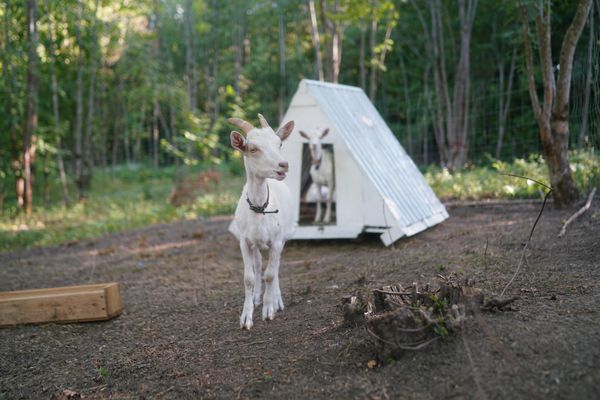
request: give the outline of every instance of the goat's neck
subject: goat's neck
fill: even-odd
[[[323,157],[323,150],[321,145],[319,145],[316,149],[313,159],[314,163],[320,163]]]
[[[253,205],[263,205],[267,199],[267,184],[265,178],[261,178],[257,176],[246,168],[247,186],[247,195],[249,199]]]

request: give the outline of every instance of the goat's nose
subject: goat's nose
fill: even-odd
[[[289,166],[288,162],[281,162],[280,161],[279,166],[282,168],[286,170],[288,170]]]

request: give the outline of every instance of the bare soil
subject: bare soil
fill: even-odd
[[[0,291],[118,281],[126,309],[121,316],[106,322],[20,326],[0,329],[0,399],[48,399],[69,389],[90,399],[101,398],[181,398],[390,399],[484,398],[493,399],[600,399],[600,202],[595,202],[590,210],[570,226],[564,238],[557,238],[562,222],[574,211],[545,210],[528,249],[527,262],[507,293],[519,296],[514,311],[470,315],[462,332],[395,360],[376,360],[372,339],[360,328],[344,325],[339,303],[342,296],[393,283],[434,282],[437,274],[455,273],[473,278],[479,288],[499,293],[512,276],[540,205],[528,204],[452,207],[449,220],[416,236],[398,241],[393,247],[385,248],[376,236],[350,241],[290,241],[283,253],[281,283],[286,309],[269,322],[260,321],[260,309],[255,314],[255,326],[250,332],[239,329],[239,315],[243,303],[242,262],[237,242],[227,231],[228,218],[214,218],[168,224],[58,247],[33,249],[0,255]]]

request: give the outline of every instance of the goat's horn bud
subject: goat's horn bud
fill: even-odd
[[[253,129],[254,129],[254,126],[248,122],[243,120],[239,118],[229,118],[228,121],[230,123],[237,126],[243,130],[246,134]]]
[[[261,126],[261,128],[266,128],[270,127],[270,126],[267,121],[262,114],[259,113],[258,116]]]

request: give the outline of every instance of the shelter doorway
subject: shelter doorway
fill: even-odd
[[[323,185],[317,185],[313,180],[310,173],[312,164],[312,160],[308,142],[302,144],[302,157],[301,170],[299,208],[299,225],[303,226],[320,225],[337,225],[336,200],[336,191],[338,183],[335,174],[335,169],[333,169],[334,179],[335,184],[333,188]],[[323,152],[328,152],[331,156],[332,164],[335,165],[335,156],[333,144],[322,144]],[[331,196],[331,204],[330,219],[327,223],[325,219],[329,196]],[[321,215],[317,218],[319,200],[321,203]]]

